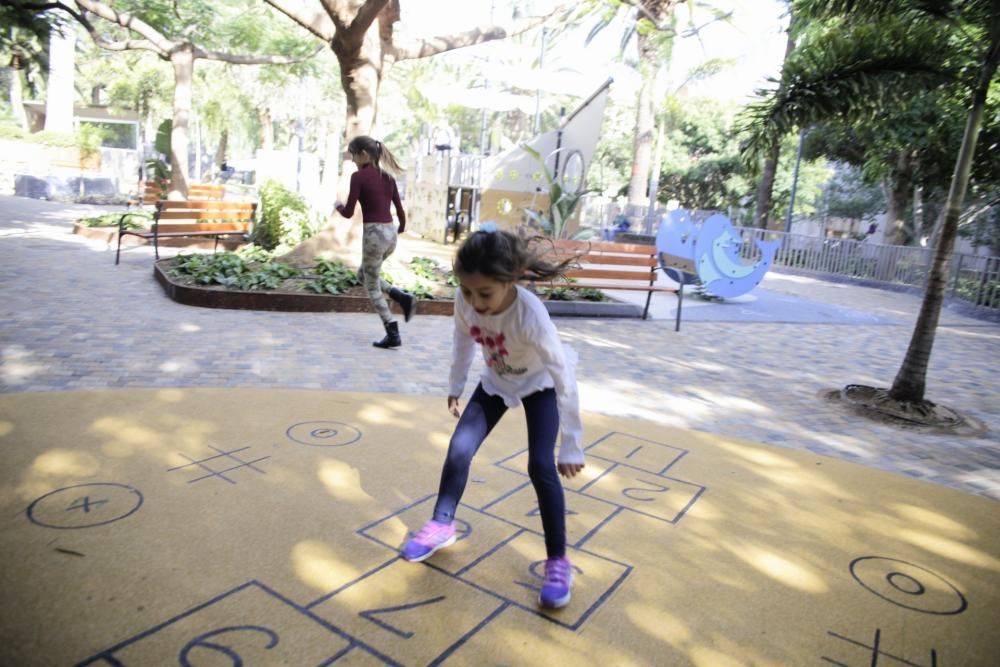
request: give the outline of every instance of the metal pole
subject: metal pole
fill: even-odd
[[[481,115],[480,150],[480,154],[484,155],[488,154],[487,145],[487,108],[486,108],[489,86],[489,80],[484,76],[484,97]],[[493,24],[496,1],[492,0],[490,8],[490,23]],[[487,64],[489,59],[487,55]]]
[[[799,140],[790,196],[789,206],[786,219],[785,228],[785,232],[790,232],[792,220],[801,160],[803,149],[805,133],[804,127],[800,132]]]
[[[541,89],[536,87],[536,101],[533,128],[533,133],[537,135],[540,131],[540,107]],[[544,59],[546,47],[546,41],[548,30],[548,28],[543,28],[541,38],[541,43],[539,59],[539,71],[542,71],[544,64]]]

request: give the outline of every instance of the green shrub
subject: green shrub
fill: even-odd
[[[607,301],[608,297],[599,290],[585,287],[574,287],[569,285],[564,287],[562,286],[549,288],[545,287],[539,289],[539,294],[551,300],[574,301],[584,300],[598,302]]]
[[[109,213],[98,216],[83,218],[77,222],[82,225],[89,228],[112,227],[117,227],[124,214],[125,217],[123,225],[124,229],[138,229],[150,226],[152,219],[152,213],[147,211],[136,210],[125,213]]]
[[[431,287],[421,282],[418,282],[406,287],[405,291],[409,293],[418,299],[428,300],[432,300],[435,298]]]
[[[254,242],[266,249],[281,252],[287,252],[314,234],[318,226],[312,223],[313,216],[304,198],[286,188],[276,181],[270,179],[261,187],[260,196],[259,218],[254,228]]]
[[[313,270],[318,277],[305,285],[305,289],[321,294],[342,294],[350,288],[359,284],[356,273],[339,261],[316,258],[316,263]]]
[[[172,271],[173,275],[190,277],[196,284],[205,285],[218,284],[226,287],[249,291],[278,289],[285,280],[302,274],[299,270],[289,265],[278,262],[249,263],[235,253],[228,252],[209,255],[205,254],[181,255],[176,258]]]

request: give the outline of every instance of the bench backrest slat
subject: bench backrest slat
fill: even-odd
[[[210,223],[159,223],[157,227],[157,231],[162,234],[174,233],[209,232],[224,232],[228,231],[239,232],[247,232],[250,228],[250,221],[238,222],[228,222]]]
[[[165,231],[168,225],[181,228],[174,230],[191,229],[198,225],[208,226],[203,232],[214,228],[210,225],[239,224],[243,228],[249,227],[253,220],[257,204],[253,202],[197,201],[165,201],[158,201],[154,219],[160,231]]]
[[[653,246],[638,244],[619,243],[598,241],[582,241],[558,239],[552,241],[554,247],[558,250],[564,249],[572,251],[586,251],[590,253],[611,253],[645,255],[652,255],[656,252]]]
[[[577,279],[581,278],[607,280],[636,281],[648,282],[655,279],[655,273],[652,271],[635,271],[589,268],[570,270],[565,274],[567,277]]]
[[[557,256],[560,261],[570,258],[575,258],[577,262],[584,264],[595,264],[625,266],[648,267],[652,267],[656,266],[656,259],[651,256],[632,256],[600,254],[589,254],[580,256],[572,255],[561,255]]]
[[[255,206],[255,202],[235,201],[196,201],[184,200],[178,201],[164,200],[159,204],[159,208],[163,210],[252,210]]]
[[[157,219],[161,221],[169,220],[251,220],[253,217],[252,211],[244,210],[233,211],[227,210],[216,211],[214,210],[193,210],[173,211],[174,210],[160,213]]]
[[[224,198],[225,194],[225,186],[216,184],[190,184],[188,187],[188,199],[203,200],[220,200]],[[169,188],[167,184],[162,184],[155,181],[147,181],[144,183],[143,204],[154,204],[158,201],[165,199],[168,193]]]

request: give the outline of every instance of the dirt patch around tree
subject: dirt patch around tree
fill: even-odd
[[[982,422],[949,407],[926,400],[915,403],[900,401],[889,397],[889,389],[862,385],[852,384],[840,389],[827,389],[819,392],[819,397],[828,402],[837,404],[851,413],[879,423],[885,424],[904,430],[932,434],[970,437],[982,435],[989,429]]]

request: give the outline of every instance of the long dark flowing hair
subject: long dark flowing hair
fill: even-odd
[[[351,140],[348,145],[348,153],[355,154],[363,152],[367,154],[377,169],[388,171],[394,175],[398,175],[405,171],[393,154],[383,143],[369,136],[361,135]]]
[[[530,280],[547,280],[560,277],[576,265],[578,257],[570,257],[562,261],[552,262],[546,258],[554,255],[554,248],[544,248],[545,243],[552,244],[549,239],[539,236],[524,237],[504,230],[491,231],[477,231],[468,236],[457,251],[453,264],[454,271],[459,274],[477,273],[502,282],[512,282],[523,279]]]

